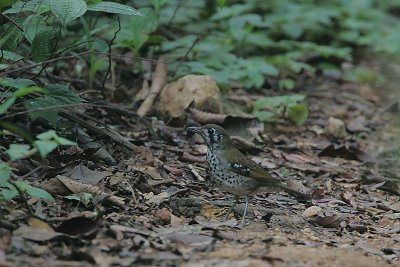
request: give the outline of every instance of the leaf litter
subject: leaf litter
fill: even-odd
[[[242,202],[227,215],[230,205],[234,203],[234,198],[210,183],[204,159],[205,145],[185,135],[186,122],[176,127],[153,121],[142,124],[137,117],[125,117],[119,122],[124,124],[121,136],[130,136],[131,145],[126,146],[114,134],[111,140],[93,132],[85,131],[78,149],[54,156],[40,172],[29,178],[32,184],[37,184],[55,196],[55,202],[32,199],[16,199],[3,205],[1,219],[0,264],[7,266],[17,265],[32,266],[43,265],[62,266],[130,266],[134,265],[191,266],[213,265],[218,266],[296,266],[300,265],[319,266],[339,263],[343,266],[388,266],[398,264],[400,251],[399,226],[400,203],[398,191],[399,179],[387,176],[379,166],[379,157],[373,151],[367,139],[356,137],[359,133],[374,134],[379,125],[387,123],[388,119],[378,112],[378,100],[366,103],[355,87],[337,88],[338,92],[326,89],[320,85],[325,98],[313,102],[313,95],[309,96],[311,116],[303,126],[294,126],[283,121],[264,129],[251,118],[240,116],[211,115],[195,108],[186,114],[187,104],[177,113],[189,120],[202,122],[216,120],[242,139],[240,148],[272,174],[292,183],[294,187],[311,192],[312,201],[298,200],[281,192],[261,193],[251,198],[249,210],[249,224],[242,229],[234,228],[245,207]],[[113,111],[103,111],[105,123],[111,124]],[[98,111],[88,109],[87,114]],[[32,168],[32,163],[24,160]]]

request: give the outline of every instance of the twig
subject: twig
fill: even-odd
[[[2,120],[13,117],[26,114],[37,111],[44,111],[54,109],[73,107],[80,106],[85,106],[98,107],[102,108],[111,109],[125,114],[129,116],[135,117],[139,119],[144,123],[147,124],[149,123],[146,119],[139,116],[136,112],[110,105],[101,104],[89,103],[77,103],[73,104],[55,105],[54,106],[48,107],[40,107],[13,113],[4,116],[0,116],[0,120]]]
[[[94,51],[86,51],[79,53],[69,56],[62,56],[34,64],[29,66],[23,67],[13,70],[8,71],[2,73],[5,75],[16,72],[21,71],[32,69],[43,64],[51,63],[56,61],[63,60],[72,59],[77,57],[80,56],[92,53],[94,54],[103,55],[109,55],[109,53],[100,52]],[[137,59],[145,61],[154,62],[159,62],[159,60],[143,58],[142,57],[128,56],[121,55],[115,54],[111,54],[112,57],[126,58]],[[162,62],[166,64],[169,62]]]
[[[103,123],[101,124],[105,126],[106,130],[104,130],[100,128],[94,126],[88,122],[71,113],[66,110],[65,111],[61,111],[61,115],[82,125],[90,130],[91,130],[101,135],[104,135],[109,137],[117,143],[121,144],[125,146],[129,149],[135,150],[136,146],[127,140],[121,135],[120,134]],[[86,115],[84,115],[87,118],[91,118],[90,116]],[[80,114],[81,117],[83,114]],[[94,120],[93,117],[92,120]]]
[[[193,166],[194,165],[190,164],[188,166],[189,169],[192,173],[197,179],[198,181],[202,182],[206,181],[205,180],[197,171]]]
[[[25,196],[24,192],[22,192],[20,188],[16,185],[14,181],[9,181],[11,180],[7,181],[13,186],[15,187],[23,202],[28,211],[28,212],[31,216],[42,220],[43,219],[38,216],[37,216],[32,208],[29,204]]]
[[[111,48],[112,44],[116,38],[119,31],[120,33],[121,29],[120,17],[118,16],[118,28],[117,30],[114,34],[113,38],[110,40],[108,48],[109,55],[108,56],[108,68],[103,80],[101,88],[101,91],[105,91],[104,90],[105,83],[109,74],[111,70],[112,61],[111,58]]]
[[[168,25],[170,25],[175,18],[179,9],[188,1],[186,0],[180,0],[177,5],[173,13],[173,14],[167,24]]]
[[[0,15],[7,19],[8,20],[13,24],[22,32],[24,31],[23,29],[18,23],[8,16],[2,13],[0,13]]]
[[[24,179],[36,172],[43,168],[43,166],[39,166],[35,168],[22,176],[18,177],[21,179]]]
[[[62,108],[79,106],[86,105],[91,105],[88,103],[74,103],[76,104],[71,104],[57,105],[49,107],[40,107],[22,111],[13,113],[3,116],[0,117],[0,120],[5,120],[3,119],[11,118],[17,116],[26,114],[37,111],[46,111],[48,110]]]
[[[187,51],[186,52],[185,54],[180,60],[172,75],[172,77],[174,77],[180,67],[185,59],[186,59],[188,55],[194,47],[199,40],[200,39],[196,36],[195,40],[194,41]]]
[[[156,69],[154,74],[154,78],[152,82],[150,92],[146,99],[143,102],[138,110],[138,115],[143,117],[147,115],[150,111],[156,98],[164,86],[166,82],[167,78],[167,70],[166,66],[163,61],[164,56],[161,56],[159,61],[157,64]]]

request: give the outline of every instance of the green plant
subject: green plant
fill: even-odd
[[[387,26],[391,24],[396,28],[399,24],[397,19],[387,14],[385,10],[390,6],[399,6],[399,3],[386,1],[377,8],[374,2],[361,0],[351,1],[334,0],[321,3],[314,0],[285,1],[275,0],[266,2],[226,3],[222,9],[207,9],[203,0],[183,4],[179,1],[169,1],[161,11],[160,24],[173,24],[181,29],[181,38],[162,43],[162,48],[178,60],[186,55],[186,62],[171,64],[173,69],[179,65],[176,75],[180,76],[190,73],[195,73],[211,75],[221,84],[226,84],[233,80],[240,83],[245,88],[259,88],[265,85],[266,76],[280,76],[277,88],[292,89],[296,81],[293,77],[303,71],[310,72],[327,68],[340,68],[338,62],[351,61],[354,48],[368,45],[374,50],[395,53],[400,51],[399,32]],[[190,50],[197,37],[199,39],[194,47]]]
[[[36,140],[33,141],[32,145],[26,144],[11,144],[8,149],[3,152],[11,159],[7,162],[0,161],[0,200],[2,199],[8,201],[20,194],[26,193],[29,197],[39,198],[47,200],[53,200],[52,196],[44,190],[30,185],[25,180],[17,180],[12,173],[12,162],[29,157],[38,152],[44,158],[60,145],[76,145],[76,143],[57,135],[55,131],[52,130],[45,132],[38,135]]]
[[[10,160],[6,162],[0,161],[0,198],[9,200],[19,194],[26,194],[30,196],[52,200],[51,196],[46,191],[29,185],[26,181],[17,179],[12,170],[12,163],[37,153],[44,158],[60,145],[76,145],[75,143],[57,135],[53,129],[40,134],[34,140],[23,130],[12,122],[12,118],[17,115],[28,114],[32,120],[42,118],[56,126],[58,112],[64,107],[78,104],[83,100],[72,92],[68,85],[51,83],[40,83],[35,79],[43,73],[52,72],[53,68],[48,65],[56,56],[61,58],[82,41],[63,37],[68,36],[71,28],[77,26],[79,17],[84,22],[83,15],[89,12],[104,12],[125,15],[142,16],[137,10],[126,5],[105,1],[61,0],[30,0],[28,1],[3,1],[0,5],[4,19],[9,22],[1,25],[0,48],[0,67],[7,74],[13,74],[18,71],[25,70],[36,76],[32,79],[16,78],[0,78],[0,114],[1,126],[26,140],[30,144],[9,144],[7,148],[1,147],[4,153]],[[96,72],[99,68],[100,61],[92,60],[90,68],[90,79],[93,80]],[[92,31],[88,22],[85,29],[88,37],[86,41],[91,44]],[[93,44],[91,53],[99,46]],[[6,136],[6,131],[0,131],[1,136]],[[24,67],[20,68],[20,62],[25,63]],[[18,108],[18,113],[14,110]]]
[[[356,69],[347,70],[345,73],[345,78],[350,81],[360,84],[367,84],[373,86],[381,86],[385,81],[384,77],[376,71],[369,69],[360,68],[356,68]]]
[[[308,109],[306,105],[298,103],[305,99],[305,95],[295,94],[294,95],[284,96],[280,96],[266,97],[258,100],[253,103],[253,115],[262,121],[267,122],[275,121],[278,119],[286,116],[289,120],[297,125],[300,125],[304,123],[308,116]]]
[[[9,21],[0,27],[3,33],[0,37],[0,61],[9,63],[1,65],[3,69],[13,69],[14,63],[23,59],[27,60],[31,59],[35,62],[43,62],[35,67],[29,67],[32,71],[38,75],[45,70],[52,70],[45,63],[52,58],[63,55],[78,45],[87,44],[91,53],[98,49],[102,52],[106,52],[108,44],[103,41],[93,44],[92,35],[101,30],[100,28],[91,29],[92,25],[91,20],[92,16],[89,15],[89,24],[84,15],[93,12],[105,12],[123,15],[142,16],[137,10],[129,6],[113,2],[105,1],[61,0],[56,1],[52,0],[30,0],[28,1],[9,1],[7,5],[12,4],[10,8],[4,10],[2,14],[10,17]],[[89,64],[90,70],[89,78],[92,82],[94,75],[98,69],[106,69],[106,62],[94,57],[92,53],[92,59]],[[86,38],[84,41],[71,38],[64,39],[68,36],[72,27],[79,28],[79,21],[83,24]],[[31,65],[35,66],[32,61],[28,61]]]
[[[0,100],[0,115],[5,113],[14,105],[17,100],[23,99],[23,104],[31,118],[42,117],[54,125],[55,125],[58,113],[63,106],[80,103],[83,100],[77,96],[65,85],[53,84],[49,84],[43,87],[39,87],[32,80],[22,79],[2,78],[4,79],[0,79],[0,86],[5,92]],[[32,96],[28,98],[29,94]]]

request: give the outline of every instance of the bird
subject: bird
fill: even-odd
[[[201,136],[204,140],[207,146],[207,152],[206,157],[209,168],[209,172],[212,182],[224,190],[236,196],[236,201],[231,208],[228,214],[232,211],[234,207],[239,201],[241,196],[245,198],[245,207],[241,222],[238,226],[240,228],[244,227],[249,203],[249,195],[259,192],[260,189],[264,188],[268,191],[282,190],[298,196],[304,197],[304,194],[290,188],[278,179],[273,177],[263,168],[237,149],[234,145],[228,133],[221,126],[213,124],[207,124],[200,127],[188,127],[187,132],[191,134],[195,133]]]

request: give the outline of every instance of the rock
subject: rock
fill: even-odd
[[[210,76],[204,75],[187,75],[174,82],[167,84],[160,94],[160,99],[158,105],[158,113],[164,116],[175,118],[177,118],[181,116],[186,108],[194,101],[194,107],[201,110],[214,113],[222,113],[222,106],[219,89],[216,83]]]
[[[329,135],[336,138],[344,138],[346,135],[346,129],[345,124],[342,120],[332,117],[330,117],[326,126],[324,130],[325,134]]]

